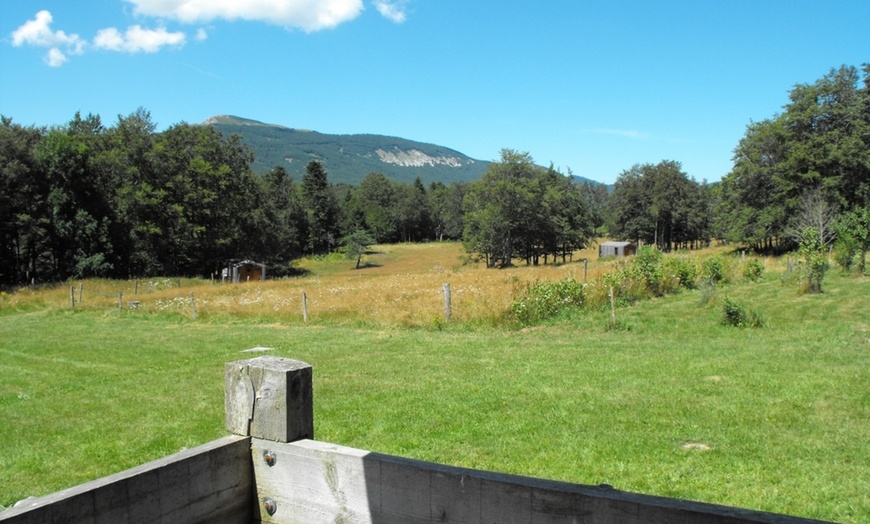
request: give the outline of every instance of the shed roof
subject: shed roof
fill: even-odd
[[[633,242],[619,241],[609,241],[601,243],[601,246],[626,247],[625,246],[631,245],[635,244]]]

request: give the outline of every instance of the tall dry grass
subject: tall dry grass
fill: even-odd
[[[584,279],[584,258],[588,259],[586,278],[591,281],[612,268],[615,261],[598,261],[596,246],[574,253],[573,262],[526,267],[524,263],[505,269],[486,269],[483,263],[464,263],[462,245],[458,243],[375,245],[362,261],[366,267],[355,269],[355,262],[336,256],[298,260],[296,265],[306,276],[236,284],[194,279],[156,278],[124,281],[98,280],[76,281],[44,287],[24,288],[4,297],[2,305],[16,307],[37,304],[42,307],[70,308],[70,287],[74,288],[77,308],[102,309],[111,312],[118,312],[118,293],[122,294],[122,312],[173,313],[192,318],[194,302],[198,319],[213,316],[259,316],[289,322],[302,322],[302,292],[306,293],[310,321],[348,321],[421,327],[435,325],[444,319],[443,284],[450,284],[453,321],[457,322],[486,323],[497,322],[517,295],[532,283],[570,278]],[[138,309],[130,310],[131,301],[138,301]]]
[[[445,317],[443,285],[450,284],[453,322],[487,325],[499,323],[512,302],[532,284],[572,278],[591,282],[624,263],[626,259],[598,259],[597,244],[573,254],[573,261],[535,266],[518,265],[503,269],[487,269],[483,263],[468,262],[461,243],[412,244],[376,245],[363,259],[363,268],[355,270],[355,262],[337,255],[297,260],[295,265],[305,276],[236,284],[170,277],[121,281],[107,280],[74,281],[48,286],[27,287],[0,297],[0,307],[26,308],[31,307],[70,308],[70,287],[74,288],[75,308],[101,309],[114,314],[163,313],[192,318],[258,317],[288,323],[303,321],[302,294],[306,293],[309,322],[356,322],[415,327],[439,326]],[[701,259],[729,252],[733,248],[714,246],[706,249],[675,254]],[[779,263],[773,260],[764,260],[768,270]],[[119,292],[123,302],[119,309]]]

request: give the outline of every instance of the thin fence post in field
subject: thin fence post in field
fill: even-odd
[[[303,320],[306,324],[307,323],[309,318],[308,313],[307,293],[303,290],[301,295],[302,299],[302,306]]]
[[[195,297],[193,292],[190,292],[190,297],[192,314],[193,320],[197,320],[197,315],[196,302]]]
[[[587,282],[588,263],[588,259],[584,259],[584,283]]]
[[[123,297],[123,293],[119,291],[118,296],[118,307],[119,311],[122,311],[122,305]]]
[[[179,288],[181,288],[181,280],[180,276],[177,280],[178,289]]]
[[[80,282],[79,287],[79,298],[78,300],[80,304],[83,302],[83,282]]]
[[[452,313],[451,294],[450,283],[443,283],[444,305],[444,311],[445,321],[449,322],[451,319]]]
[[[609,294],[611,309],[611,325],[615,325],[616,323],[615,304],[614,289],[612,285],[609,289]]]
[[[75,307],[75,286],[71,286],[70,289],[70,307],[73,308]]]

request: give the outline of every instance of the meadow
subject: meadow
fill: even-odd
[[[755,283],[738,278],[714,290],[688,290],[618,308],[619,329],[613,329],[610,307],[565,311],[549,320],[519,329],[502,321],[510,305],[534,283],[584,277],[584,256],[590,282],[615,269],[619,261],[600,261],[591,253],[577,253],[571,264],[493,270],[462,262],[461,245],[434,244],[377,246],[362,271],[338,256],[299,261],[301,277],[233,285],[173,278],[118,282],[89,280],[48,287],[26,288],[0,296],[0,506],[77,484],[223,436],[223,363],[253,356],[242,351],[254,347],[274,348],[271,354],[304,360],[314,367],[316,439],[454,465],[590,484],[607,483],[619,489],[852,523],[870,521],[870,279],[829,271],[822,295],[801,294],[781,280],[785,262],[766,258],[763,277]],[[724,297],[746,305],[765,319],[761,329],[722,325]],[[452,285],[452,321],[444,321],[442,284]],[[740,258],[722,248],[686,255]],[[302,321],[301,292],[308,296],[309,322]],[[70,307],[70,287],[75,289],[76,307]]]

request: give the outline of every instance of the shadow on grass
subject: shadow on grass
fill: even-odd
[[[311,271],[305,268],[291,267],[279,268],[281,269],[276,268],[271,271],[268,276],[270,278],[292,278],[305,277],[310,275]]]
[[[369,268],[377,268],[382,267],[381,264],[370,262],[363,262],[365,263],[361,263],[358,267],[355,267],[355,270],[361,270]]]

